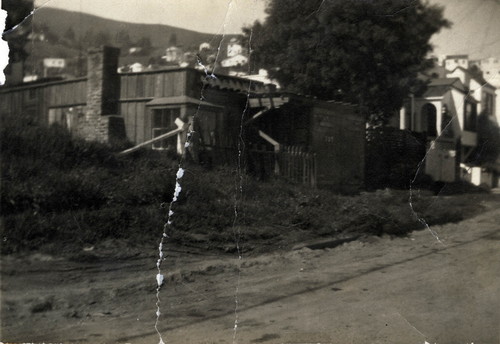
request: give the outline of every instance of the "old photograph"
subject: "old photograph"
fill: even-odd
[[[348,344],[381,343],[444,344],[500,344],[500,0],[1,0],[0,88],[0,343],[238,344]]]

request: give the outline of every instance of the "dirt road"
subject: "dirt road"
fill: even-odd
[[[432,227],[433,233],[428,230],[414,232],[406,238],[374,237],[347,243],[335,248],[314,250],[308,248],[259,256],[209,255],[198,252],[176,252],[170,247],[163,269],[166,276],[166,283],[160,293],[162,314],[158,326],[165,343],[421,343],[500,343],[500,202],[489,204],[490,210],[476,217],[459,223]],[[155,330],[155,252],[134,251],[115,243],[109,243],[87,257],[85,263],[35,254],[28,257],[4,257],[2,264],[2,332],[0,338],[4,341],[108,343],[158,343],[159,337]]]

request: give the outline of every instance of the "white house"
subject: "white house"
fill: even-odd
[[[166,55],[161,58],[167,61],[165,62],[173,63],[177,63],[179,64],[183,62],[184,53],[182,49],[178,47],[174,46],[173,46],[166,49]]]
[[[458,171],[460,163],[467,160],[477,146],[477,106],[479,102],[469,94],[467,89],[460,79],[461,78],[438,78],[430,79],[426,91],[422,94],[412,98],[410,103],[400,113],[400,129],[405,129],[420,133],[426,133],[428,142],[428,152],[425,163],[425,172],[436,181],[451,182],[456,181],[459,177]]]
[[[483,71],[483,76],[488,83],[496,87],[497,89],[500,88],[500,56],[495,57],[491,57],[479,60],[474,63]]]
[[[459,78],[467,89],[470,95],[478,101],[478,108],[477,110],[478,114],[486,113],[494,119],[498,123],[500,123],[498,109],[495,103],[496,93],[497,89],[486,80],[480,76],[474,75],[468,70],[461,67],[457,67],[451,72],[447,73],[447,77],[454,78]]]
[[[432,73],[434,77],[429,77],[427,88],[424,93],[412,97],[400,113],[400,129],[426,134],[428,145],[428,153],[425,160],[425,172],[436,181],[450,182],[462,179],[468,180],[477,185],[485,184],[491,187],[495,184],[495,173],[500,172],[494,165],[479,166],[474,157],[478,154],[478,138],[481,134],[478,130],[478,119],[482,114],[494,126],[498,126],[497,90],[479,75],[473,73],[461,66],[456,66],[453,70],[449,70],[444,73]],[[457,57],[458,63],[466,63]],[[500,168],[500,160],[496,166]]]
[[[140,63],[137,62],[132,64],[129,67],[131,72],[137,73],[135,72],[141,72],[145,70],[144,66]]]
[[[143,48],[141,47],[132,47],[130,48],[129,49],[129,54],[138,54],[142,52]]]
[[[232,38],[229,43],[227,47],[227,56],[230,57],[228,58],[233,57],[243,54],[243,48],[242,46],[236,38]]]
[[[469,60],[468,55],[448,55],[444,57],[443,62],[442,62],[444,67],[448,70],[453,70],[458,67],[461,67],[466,69],[469,68]]]
[[[248,57],[240,54],[228,58],[221,61],[221,66],[226,68],[233,67],[237,67],[246,65],[248,62]]]
[[[199,47],[199,51],[201,52],[205,50],[210,50],[212,49],[210,43],[206,42],[202,42],[204,43],[201,43]]]

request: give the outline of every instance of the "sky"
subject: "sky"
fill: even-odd
[[[435,52],[443,54],[458,54],[465,53],[469,54],[470,58],[480,58],[496,56],[500,58],[500,0],[431,0],[431,3],[439,4],[445,8],[444,13],[445,18],[449,19],[453,24],[451,28],[443,31],[431,39],[435,46]]]

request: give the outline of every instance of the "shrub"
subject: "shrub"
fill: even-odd
[[[94,244],[106,239],[122,239],[132,244],[141,242],[156,243],[163,230],[167,208],[159,208],[162,203],[171,201],[179,162],[170,156],[152,151],[139,151],[124,157],[116,157],[110,147],[71,139],[68,133],[57,127],[46,128],[28,127],[22,129],[14,128],[11,132],[2,127],[2,142],[3,156],[1,209],[4,216],[1,237],[6,239],[2,246],[2,253],[44,248],[50,251],[59,252],[75,250],[86,244]],[[174,214],[170,242],[189,245],[200,245],[209,249],[234,250],[235,238],[239,237],[245,249],[285,246],[297,241],[324,236],[369,234],[374,235],[386,234],[401,235],[422,227],[416,216],[422,217],[430,224],[457,221],[473,213],[479,206],[468,208],[465,215],[463,206],[452,208],[447,204],[438,204],[431,192],[415,192],[410,208],[408,192],[386,189],[353,196],[337,195],[325,190],[317,190],[278,179],[260,183],[229,165],[209,170],[203,167],[184,163],[185,174],[181,181],[182,191],[178,201],[173,206]]]

